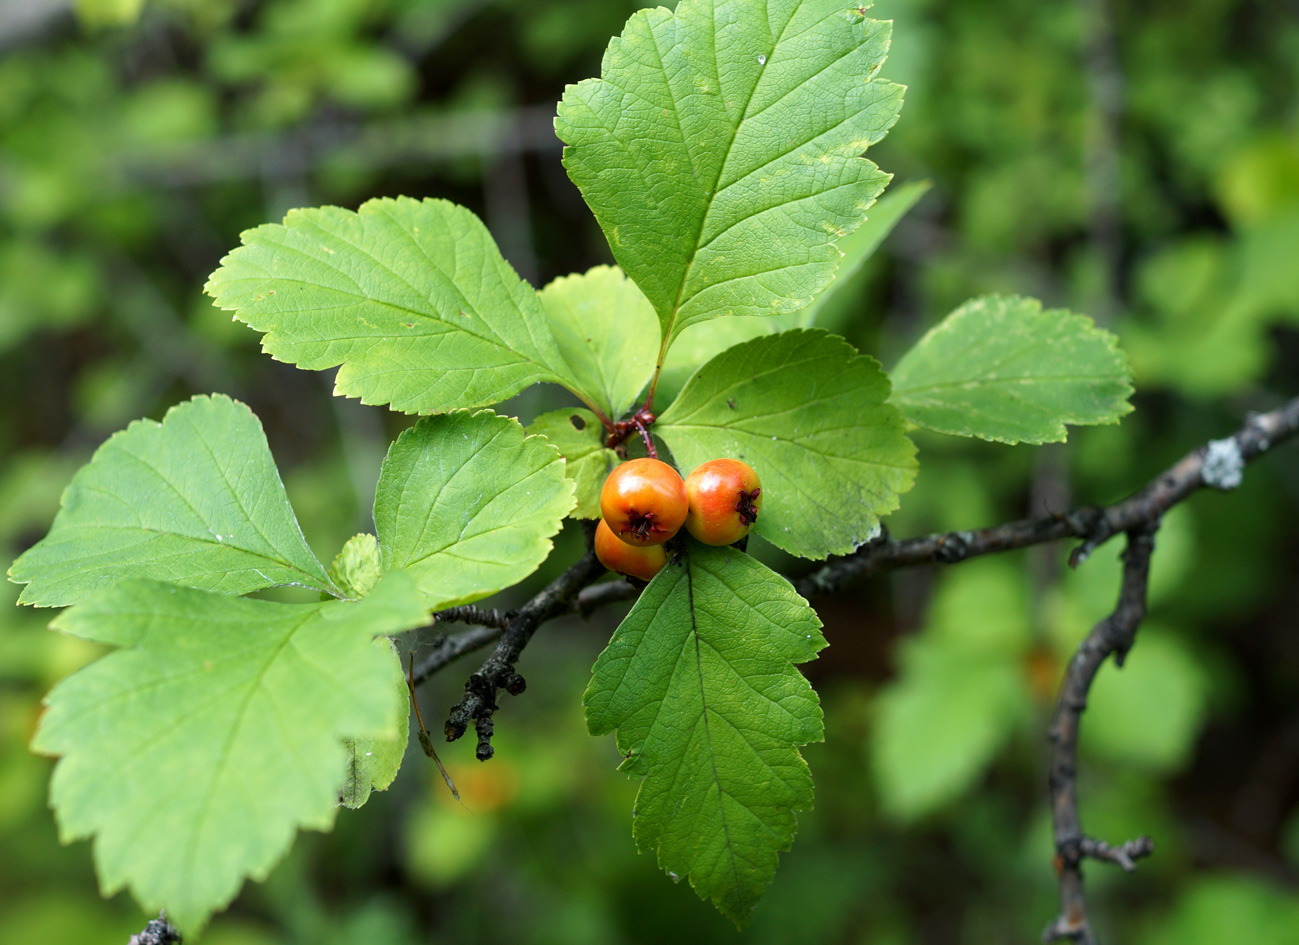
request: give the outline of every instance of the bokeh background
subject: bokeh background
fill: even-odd
[[[612,259],[563,167],[550,119],[564,85],[598,73],[602,47],[640,3],[623,0],[151,0],[4,0],[0,5],[0,558],[10,559],[45,533],[69,476],[110,433],[196,393],[229,392],[261,416],[309,542],[326,561],[368,518],[380,457],[409,419],[330,396],[330,380],[261,356],[256,335],[209,305],[200,288],[241,231],[308,204],[356,205],[374,195],[446,196],[480,213],[519,272],[535,284]],[[579,701],[591,665],[620,614],[548,624],[519,664],[530,686],[497,714],[496,759],[477,764],[470,739],[443,751],[466,801],[460,808],[416,750],[395,785],[326,834],[305,834],[266,883],[254,884],[197,939],[206,945],[408,945],[430,942],[602,945],[669,942],[1002,943],[1034,941],[1057,910],[1045,789],[1045,728],[1064,659],[1117,596],[1117,546],[1070,573],[1061,547],[878,578],[851,593],[817,603],[832,645],[807,671],[826,705],[827,743],[806,748],[818,802],[743,935],[635,851],[629,829],[634,786],[617,773],[613,740],[586,736]],[[929,179],[932,189],[824,313],[824,322],[888,365],[929,325],[977,292],[1021,292],[1089,314],[1118,334],[1136,370],[1138,410],[1119,426],[1075,431],[1067,446],[1009,448],[920,435],[922,474],[889,525],[895,535],[965,527],[1121,498],[1182,453],[1299,392],[1299,5],[1291,0],[881,0],[875,14],[896,20],[895,51],[883,74],[910,86],[901,121],[871,156],[901,184]],[[1149,832],[1158,850],[1133,876],[1091,864],[1087,882],[1103,941],[1145,945],[1299,942],[1299,454],[1292,445],[1256,464],[1234,494],[1200,494],[1168,517],[1155,558],[1151,613],[1125,669],[1103,668],[1081,730],[1083,826],[1113,842]],[[16,609],[0,606],[0,945],[123,943],[147,918],[127,895],[100,899],[85,843],[62,848],[44,800],[51,762],[27,753],[43,693],[96,652],[44,629],[49,615]],[[424,715],[438,720],[476,664],[473,656],[445,670],[423,693]],[[524,594],[576,558],[579,536],[568,532]],[[528,420],[560,395],[533,390],[503,408]]]

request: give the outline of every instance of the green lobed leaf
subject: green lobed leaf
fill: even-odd
[[[409,739],[409,722],[410,708],[407,676],[403,669],[400,656],[392,642],[387,637],[379,636],[372,642],[385,654],[390,666],[390,685],[397,693],[390,720],[389,731],[379,736],[344,738],[343,744],[346,755],[345,777],[339,792],[339,804],[350,809],[357,809],[364,805],[374,791],[385,791],[393,782],[400,768]]]
[[[552,411],[537,417],[526,429],[528,433],[545,436],[559,451],[565,461],[565,475],[573,482],[577,504],[571,513],[575,518],[596,519],[601,517],[599,498],[604,482],[611,470],[622,461],[615,452],[605,446],[604,429],[599,420],[591,411],[580,408],[572,408]]]
[[[793,664],[809,661],[826,645],[816,615],[785,579],[736,549],[710,548],[690,542],[685,552],[650,582],[599,658],[583,700],[590,732],[597,735],[617,729],[617,745],[627,757],[620,769],[642,780],[634,812],[634,834],[640,850],[657,849],[658,862],[674,880],[686,876],[701,898],[711,898],[719,910],[741,926],[775,873],[778,852],[790,848],[796,828],[795,812],[812,807],[812,780],[797,747],[823,738],[822,715],[815,692]]]
[[[433,609],[472,602],[523,580],[547,557],[564,516],[573,508],[573,484],[565,478],[565,463],[555,448],[542,437],[527,436],[518,421],[486,411],[461,411],[422,419],[391,446],[382,466],[376,492],[374,515],[384,569],[404,568],[416,578],[429,605]]]
[[[53,775],[50,798],[64,843],[94,835],[96,870],[106,896],[128,885],[147,911],[163,908],[180,927],[192,932],[232,899],[246,875],[261,880],[286,851],[297,828],[329,830],[334,818],[347,762],[342,738],[393,736],[392,658],[372,642],[375,635],[403,631],[424,622],[427,614],[409,577],[392,573],[363,601],[301,605],[273,603],[143,581],[125,581],[65,611],[53,625],[66,633],[122,647],[58,684],[46,699],[47,710],[32,744],[36,752],[61,756]]]
[[[790,554],[811,558],[848,553],[869,539],[881,516],[898,507],[898,496],[911,487],[916,471],[915,448],[904,433],[902,416],[887,402],[890,382],[875,360],[859,354],[843,339],[819,330],[797,330],[744,342],[715,357],[695,374],[655,427],[685,474],[707,459],[733,457],[750,464],[762,479],[763,507],[754,532]]]
[[[19,602],[39,606],[64,606],[125,578],[151,578],[231,594],[242,594],[276,585],[298,584],[332,594],[339,593],[306,543],[285,493],[260,423],[246,406],[221,395],[196,397],[169,410],[161,423],[140,419],[110,438],[74,476],[48,535],[17,560],[9,571],[10,580],[26,585]]]
[[[265,335],[262,348],[275,358],[313,371],[337,367],[336,393],[408,412],[433,412],[499,403],[536,381],[571,383],[536,294],[503,258],[483,223],[468,210],[443,200],[381,199],[367,201],[357,212],[327,207],[291,211],[283,224],[269,224],[244,232],[241,246],[225,257],[205,288],[217,304]]]
[[[890,177],[859,155],[883,137],[900,113],[903,87],[874,77],[888,52],[892,24],[866,19],[864,9],[835,0],[682,0],[675,12],[660,8],[639,11],[610,43],[602,63],[602,77],[568,87],[558,109],[556,132],[565,144],[564,165],[598,219],[617,261],[648,297],[659,317],[664,344],[696,320],[724,314],[768,315],[800,309],[831,280],[842,255],[833,244],[856,228]]]
[[[694,323],[685,329],[678,340],[666,354],[656,387],[656,400],[661,403],[669,403],[675,399],[693,374],[704,364],[724,351],[743,342],[796,328],[802,327],[802,312],[771,316],[740,316],[708,319]]]
[[[1066,425],[1113,423],[1132,409],[1126,400],[1132,393],[1130,370],[1113,334],[1095,327],[1089,318],[1058,309],[1044,310],[1036,299],[995,295],[976,298],[964,304],[929,332],[901,359],[893,373],[893,401],[910,421],[937,432],[1009,443],[1061,442],[1067,438]]]
[[[619,420],[651,378],[659,345],[659,326],[652,307],[637,286],[615,267],[598,266],[585,273],[556,278],[538,294],[559,348],[575,384],[608,418]]]

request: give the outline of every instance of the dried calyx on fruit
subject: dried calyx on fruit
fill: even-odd
[[[708,461],[697,467],[685,480],[688,502],[688,513],[685,524],[690,535],[702,543],[716,546],[732,544],[746,536],[758,519],[762,503],[762,490],[758,474],[747,464],[738,460],[722,458]]]
[[[616,467],[606,480],[601,492],[600,503],[603,519],[612,533],[624,542],[635,546],[659,545],[671,539],[685,522],[688,509],[686,487],[680,475],[669,465],[656,459],[640,458],[631,460]]]

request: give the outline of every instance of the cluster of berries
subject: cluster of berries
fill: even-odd
[[[594,544],[597,557],[606,568],[647,582],[666,565],[668,557],[664,544],[675,536],[683,524],[690,535],[702,543],[717,546],[733,544],[747,535],[756,521],[762,504],[762,491],[757,473],[745,463],[731,459],[714,459],[701,464],[685,480],[668,464],[650,457],[630,460],[614,469],[603,486],[600,499],[602,518],[596,529]]]

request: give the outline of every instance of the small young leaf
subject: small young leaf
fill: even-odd
[[[376,490],[374,515],[384,569],[407,569],[417,580],[429,606],[433,609],[472,602],[524,579],[547,557],[563,517],[573,508],[573,483],[565,478],[565,464],[555,447],[540,437],[528,437],[518,421],[486,411],[461,411],[423,419],[399,437],[384,460]]]
[[[409,691],[400,656],[389,638],[381,636],[374,639],[374,645],[384,652],[390,664],[391,679],[390,684],[397,692],[391,719],[391,731],[381,736],[345,738],[343,744],[347,757],[345,779],[339,793],[339,804],[350,809],[357,809],[364,805],[374,791],[385,791],[393,782],[400,768],[409,739]]]
[[[716,456],[741,459],[753,467],[763,482],[763,505],[755,533],[791,554],[810,558],[849,553],[870,537],[881,516],[898,507],[898,496],[911,487],[916,471],[915,448],[904,434],[902,416],[887,401],[889,381],[875,360],[860,355],[841,338],[819,330],[799,330],[757,339],[731,348],[701,368],[654,428],[669,446],[683,473]]]
[[[345,773],[344,737],[393,737],[395,688],[391,655],[371,642],[376,635],[404,631],[425,621],[426,614],[410,577],[392,573],[362,601],[294,605],[252,600],[145,581],[125,581],[65,611],[53,624],[64,632],[122,647],[55,686],[33,743],[35,752],[62,756],[54,771],[50,797],[64,842],[95,835],[95,864],[105,896],[128,885],[146,910],[165,908],[174,922],[191,933],[233,898],[245,876],[262,879],[290,846],[296,828],[327,830],[332,826]]]
[[[237,595],[276,585],[297,584],[334,594],[338,592],[304,539],[281,482],[260,423],[246,406],[221,395],[197,397],[170,409],[162,422],[138,420],[103,444],[68,486],[49,534],[14,563],[9,579],[26,585],[19,602],[39,606],[64,606],[124,578],[152,578]]]
[[[639,289],[616,267],[598,266],[583,274],[570,275],[554,280],[538,294],[561,352],[577,385],[610,419],[619,420],[651,378],[659,345],[659,326],[653,309]]]
[[[262,346],[272,357],[314,371],[340,366],[335,383],[337,393],[406,412],[433,412],[499,403],[536,381],[571,383],[534,291],[503,258],[483,223],[469,211],[444,200],[381,199],[369,200],[356,212],[330,207],[291,211],[282,225],[268,224],[243,233],[243,245],[227,255],[205,288],[220,306],[265,335]]]
[[[565,474],[574,484],[577,504],[572,513],[575,518],[600,519],[599,495],[608,475],[621,461],[615,452],[605,446],[605,431],[599,420],[591,411],[579,408],[571,408],[549,412],[538,417],[526,429],[529,434],[542,434],[557,448],[565,460]]]
[[[809,661],[826,645],[817,616],[786,580],[739,551],[689,544],[686,554],[660,572],[643,593],[597,661],[584,701],[589,731],[596,736],[617,729],[617,746],[627,757],[620,769],[644,780],[637,795],[633,831],[640,850],[657,849],[659,865],[675,879],[687,876],[700,898],[711,898],[721,912],[741,927],[777,869],[777,852],[789,849],[796,829],[795,812],[812,807],[812,780],[797,747],[823,738],[822,715],[815,692],[793,664]]]
[[[1132,393],[1130,370],[1113,334],[1095,327],[1089,318],[1058,309],[1045,311],[1037,300],[1014,296],[984,296],[965,303],[924,336],[901,360],[893,372],[893,402],[910,421],[937,432],[1009,443],[1040,443],[1065,441],[1067,424],[1079,425],[1113,423],[1132,409],[1126,400]]]
[[[890,177],[859,155],[882,138],[899,114],[903,87],[875,78],[889,47],[892,24],[866,19],[864,11],[837,0],[682,0],[674,13],[660,7],[636,13],[605,51],[601,77],[568,87],[558,110],[556,132],[565,143],[564,164],[597,218],[620,265],[645,293],[659,316],[664,344],[693,321],[721,314],[767,315],[798,310],[830,281],[842,255],[833,244],[856,228]]]
[[[373,587],[382,575],[383,571],[376,536],[362,532],[348,540],[335,558],[329,570],[329,575],[347,598],[362,599]]]

